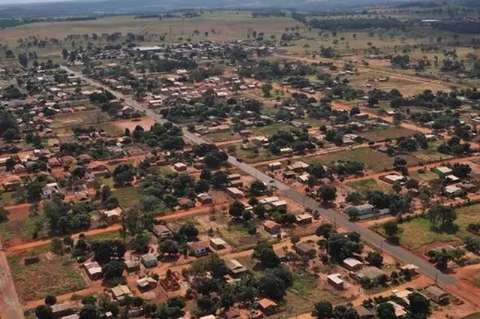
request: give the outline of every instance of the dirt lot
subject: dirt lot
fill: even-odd
[[[155,122],[153,118],[147,117],[142,117],[142,118],[131,120],[122,120],[112,121],[112,125],[116,127],[123,132],[125,129],[129,129],[131,132],[138,126],[142,127],[145,131],[148,131],[152,127]]]

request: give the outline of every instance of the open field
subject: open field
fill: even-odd
[[[222,41],[246,38],[251,29],[270,35],[274,34],[280,36],[286,27],[295,27],[297,22],[289,18],[274,17],[270,18],[253,18],[249,12],[230,12],[224,11],[219,12],[206,13],[201,16],[187,19],[183,18],[170,18],[161,20],[157,18],[141,19],[136,19],[132,16],[124,16],[110,17],[87,21],[72,21],[52,23],[34,23],[6,29],[0,31],[0,38],[11,44],[16,43],[17,39],[32,36],[40,38],[63,38],[70,34],[79,35],[96,33],[98,34],[115,32],[145,34],[163,34],[168,35],[167,40],[176,41],[180,38],[189,38],[193,41],[208,40]],[[195,29],[199,31],[198,35],[194,36]]]
[[[458,208],[456,209],[457,217],[455,223],[458,227],[458,231],[454,233],[442,233],[431,230],[432,223],[426,218],[421,217],[399,224],[400,232],[400,243],[407,248],[415,250],[429,244],[443,242],[453,242],[451,241],[461,242],[466,237],[472,235],[466,229],[469,224],[478,222],[479,218],[480,204],[475,204],[475,205]],[[381,232],[384,230],[380,227],[377,229]]]
[[[94,110],[89,110],[70,113],[63,113],[55,115],[52,125],[52,129],[58,134],[59,138],[64,138],[72,135],[72,129],[77,128],[87,128],[92,127],[98,130],[102,130],[109,134],[114,136],[123,134],[124,130],[121,127],[114,124],[106,113],[99,110],[93,109]]]
[[[116,188],[112,191],[112,195],[118,199],[119,201],[120,206],[124,208],[130,208],[135,206],[139,204],[140,202],[140,194],[138,189],[134,187],[130,186],[128,187]]]
[[[253,163],[281,158],[284,157],[281,155],[276,155],[272,153],[267,149],[263,148],[258,149],[258,151],[247,149],[249,150],[242,149],[240,143],[236,144],[231,144],[228,148],[229,153],[239,158],[248,163]]]
[[[379,129],[373,130],[360,134],[362,137],[370,141],[376,142],[381,141],[388,139],[396,139],[400,137],[406,137],[414,135],[416,132],[411,130],[400,127],[388,127],[390,128],[383,129]]]
[[[364,163],[365,169],[375,171],[382,171],[391,169],[393,164],[393,159],[385,154],[372,149],[367,147],[350,150],[346,150],[338,152],[307,159],[309,160],[306,161],[310,163],[314,162],[318,162],[325,165],[329,165],[333,162],[340,161],[356,161]]]
[[[374,179],[364,179],[356,181],[348,182],[345,184],[358,192],[365,194],[370,191],[374,191],[376,190],[386,192],[391,191],[391,186],[386,183],[381,182]]]
[[[68,257],[57,256],[50,253],[42,253],[40,257],[40,262],[27,266],[24,265],[23,260],[28,254],[32,254],[33,252],[12,256],[8,258],[19,296],[24,301],[37,300],[43,298],[48,294],[57,295],[85,288],[86,284],[75,265],[73,260]]]
[[[292,287],[289,289],[285,298],[286,304],[284,307],[284,312],[278,315],[272,317],[277,318],[288,316],[293,316],[310,312],[316,302],[327,301],[335,305],[345,302],[346,300],[332,291],[319,285],[319,279],[313,275],[302,271],[295,271],[293,280],[294,279]]]

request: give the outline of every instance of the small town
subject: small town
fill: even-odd
[[[0,309],[0,319],[98,319],[102,318],[215,319],[427,319],[480,319],[480,138],[477,126],[480,122],[480,7],[476,1],[376,1],[315,7],[302,0],[296,9],[284,4],[225,4],[197,9],[179,4],[176,9],[152,9],[142,0],[135,12],[106,0],[85,7],[79,3],[0,4]]]

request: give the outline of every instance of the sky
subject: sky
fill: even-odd
[[[0,0],[0,5],[7,4],[13,4],[38,3],[54,2],[73,1],[77,1],[75,0]]]

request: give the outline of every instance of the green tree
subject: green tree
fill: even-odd
[[[367,256],[366,259],[366,260],[370,265],[381,268],[380,267],[383,265],[383,257],[379,252],[375,251],[370,251]]]
[[[393,319],[397,318],[395,312],[395,310],[392,304],[387,302],[382,302],[384,303],[380,303],[377,307],[377,315],[379,319]]]
[[[50,306],[46,305],[39,305],[41,306],[37,306],[35,310],[35,314],[37,318],[38,319],[52,319],[54,318],[52,310]]]
[[[426,297],[421,294],[417,292],[413,292],[408,296],[409,304],[408,308],[410,316],[412,316],[412,318],[419,319],[426,319],[431,313],[431,306],[430,302]]]
[[[443,231],[451,231],[454,227],[454,221],[456,220],[457,216],[456,212],[455,212],[454,208],[441,205],[434,205],[428,212],[428,216],[435,229]]]
[[[115,168],[113,172],[113,178],[115,185],[122,186],[128,185],[132,183],[134,179],[135,175],[135,171],[134,167],[130,164],[121,164],[116,167]]]
[[[109,280],[110,280],[122,277],[123,271],[125,267],[125,264],[121,261],[115,259],[110,261],[103,266],[103,275],[104,279]]]
[[[336,199],[337,194],[337,190],[336,187],[327,185],[324,185],[319,188],[319,195],[323,202],[326,203],[330,202]]]
[[[311,315],[318,319],[328,319],[332,318],[333,314],[333,307],[331,303],[327,301],[323,301],[319,302],[314,305],[314,309]]]
[[[261,242],[254,248],[253,257],[258,260],[259,260],[263,267],[268,268],[272,268],[276,267],[280,264],[280,260],[276,253],[274,252],[273,247],[269,244],[265,242]]]

